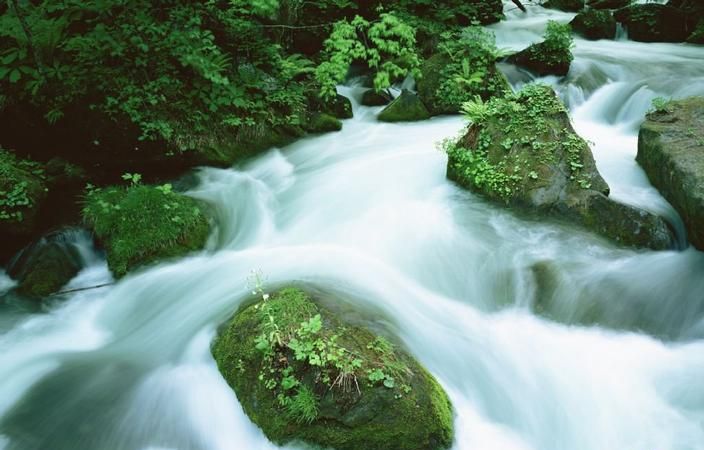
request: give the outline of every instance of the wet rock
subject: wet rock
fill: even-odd
[[[383,110],[378,114],[378,120],[384,122],[392,122],[415,121],[425,120],[431,117],[426,107],[420,99],[418,95],[408,90],[404,90],[399,97],[398,97]]]
[[[582,36],[587,39],[593,40],[604,39],[613,39],[616,35],[617,24],[611,12],[594,9],[587,9],[577,14],[570,24],[574,32]]]
[[[523,67],[540,76],[552,75],[563,76],[567,75],[573,58],[571,51],[571,47],[573,42],[569,25],[550,21],[547,27],[543,42],[536,43],[519,52],[512,55],[507,58],[507,62]]]
[[[213,341],[212,352],[222,375],[235,392],[246,414],[274,443],[283,444],[293,441],[301,441],[325,448],[340,450],[372,449],[379,450],[432,450],[448,448],[452,442],[452,407],[446,394],[436,381],[413,357],[396,345],[330,309],[332,299],[316,300],[300,289],[286,288],[268,298],[242,307]]]
[[[588,7],[595,9],[618,9],[630,5],[632,2],[632,0],[588,0]]]
[[[581,225],[622,245],[655,249],[667,249],[673,246],[673,237],[664,219],[645,211],[608,199],[609,187],[598,172],[592,154],[586,142],[574,132],[566,110],[549,86],[529,85],[520,92],[504,99],[492,99],[488,105],[475,104],[469,113],[475,118],[464,136],[447,147],[448,155],[447,177],[461,185],[490,199],[521,210],[549,216]]]
[[[615,19],[625,26],[630,39],[643,42],[684,42],[692,32],[693,25],[689,23],[687,15],[681,10],[671,6],[652,3],[646,4],[634,4],[619,10],[615,13]]]
[[[694,97],[670,102],[657,110],[648,114],[639,131],[637,162],[643,167],[651,182],[681,215],[685,224],[689,239],[696,248],[704,251],[704,97]]]
[[[548,0],[542,4],[543,7],[553,9],[557,9],[562,11],[571,12],[576,12],[582,10],[584,7],[584,0]]]
[[[342,130],[342,122],[337,118],[325,113],[314,113],[306,126],[307,131],[314,133],[322,133],[338,131]]]
[[[381,92],[377,92],[373,89],[369,89],[363,93],[361,100],[361,104],[365,106],[382,106],[388,104],[391,100],[386,94]]]

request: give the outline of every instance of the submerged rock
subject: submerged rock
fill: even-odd
[[[379,450],[432,450],[449,448],[452,442],[452,407],[446,394],[432,376],[410,355],[384,338],[344,318],[299,289],[287,287],[264,300],[242,307],[213,341],[212,352],[222,375],[235,392],[246,414],[274,443],[281,444],[296,440],[338,450],[374,449]]]
[[[82,266],[80,251],[76,246],[74,236],[81,231],[75,230],[66,230],[51,233],[22,250],[13,260],[8,268],[7,274],[18,281],[17,289],[20,294],[32,297],[44,297],[57,292],[73,278],[78,273]]]
[[[408,90],[403,90],[400,96],[398,97],[378,114],[378,120],[384,122],[421,121],[431,117],[426,107],[420,99],[418,95]]]
[[[576,15],[570,24],[574,32],[590,40],[607,39],[612,39],[616,36],[617,24],[611,12],[594,9],[586,9]]]
[[[578,224],[609,238],[623,245],[656,249],[670,248],[674,239],[664,219],[645,211],[608,199],[609,187],[598,172],[592,154],[586,142],[574,132],[566,110],[549,86],[529,85],[520,92],[502,99],[494,99],[488,103],[471,103],[466,106],[467,114],[473,122],[464,136],[457,141],[447,143],[448,159],[447,176],[459,184],[492,200],[527,211],[536,212]]]
[[[691,242],[697,249],[704,250],[704,97],[694,97],[670,102],[647,115],[646,120],[642,125],[639,133],[637,161],[643,167],[651,182],[682,216]]]
[[[88,192],[83,212],[84,221],[93,231],[105,249],[109,268],[117,278],[123,276],[128,272],[142,266],[165,259],[180,257],[204,247],[209,234],[209,225],[201,204],[194,199],[171,191],[171,185],[158,186],[136,185],[128,188],[118,187],[109,187]]]

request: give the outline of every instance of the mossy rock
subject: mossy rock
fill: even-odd
[[[567,111],[549,86],[529,85],[520,92],[502,99],[493,99],[487,104],[477,104],[468,112],[474,119],[463,138],[447,144],[448,157],[447,176],[459,184],[492,200],[523,211],[556,218],[580,225],[625,246],[667,249],[672,247],[674,240],[666,222],[660,216],[608,199],[609,188],[597,170],[592,154],[586,142],[573,131]]]
[[[0,234],[5,238],[12,236],[31,236],[37,226],[39,211],[47,195],[48,189],[44,169],[39,163],[26,159],[18,158],[13,152],[0,148]]]
[[[285,288],[267,299],[243,306],[221,330],[212,345],[212,353],[224,378],[233,389],[246,414],[276,444],[299,441],[337,450],[373,449],[378,450],[422,450],[445,449],[451,446],[453,432],[451,404],[445,392],[430,374],[418,362],[402,349],[358,324],[347,321],[327,306],[298,288]]]
[[[681,10],[668,5],[649,3],[647,4],[634,4],[618,10],[615,14],[616,20],[625,26],[630,39],[642,42],[684,42],[689,36],[691,32],[690,20],[687,15]]]
[[[166,259],[180,257],[204,247],[209,234],[209,224],[204,212],[204,206],[194,199],[172,192],[169,185],[156,187],[144,185],[138,185],[127,188],[121,187],[108,187],[88,193],[83,211],[84,221],[93,231],[105,248],[109,269],[119,278],[135,268]]]
[[[582,36],[587,39],[593,40],[604,39],[613,39],[616,35],[617,24],[611,12],[602,10],[592,9],[586,9],[576,15],[570,24],[574,32]]]
[[[361,100],[361,104],[365,106],[382,106],[390,103],[391,99],[385,94],[381,92],[378,92],[373,89],[369,89],[363,93]]]
[[[322,133],[338,131],[342,130],[342,122],[337,118],[325,113],[314,113],[311,117],[306,126],[307,131],[314,133]]]
[[[539,76],[553,75],[564,76],[568,74],[572,59],[571,53],[562,49],[555,50],[544,42],[540,42],[532,45],[521,51],[508,57],[507,61],[511,63],[525,68]]]
[[[481,67],[472,67],[471,70],[485,73],[480,83],[469,84],[456,81],[461,71],[461,63],[454,64],[450,57],[444,53],[437,53],[424,61],[421,67],[421,78],[417,81],[418,94],[431,115],[452,114],[458,114],[464,102],[474,99],[477,95],[486,100],[496,95],[501,96],[512,91],[506,78],[496,67],[494,63]]]
[[[400,96],[398,97],[379,113],[377,117],[379,121],[386,122],[419,121],[430,118],[430,114],[418,95],[408,90],[403,90]]]
[[[19,253],[8,268],[8,275],[18,281],[17,291],[23,295],[31,297],[44,297],[56,292],[73,278],[80,271],[82,264],[80,254],[68,238],[65,232],[53,232],[32,244]]]
[[[587,4],[591,8],[599,10],[610,9],[612,10],[622,8],[630,5],[634,0],[588,0]]]
[[[679,213],[684,221],[689,239],[696,248],[704,251],[704,97],[693,97],[670,102],[656,111],[649,113],[639,131],[637,161],[642,166],[651,182]]]
[[[555,9],[568,12],[578,12],[584,8],[584,0],[548,0],[541,5],[546,8]]]
[[[274,127],[267,125],[242,127],[236,136],[211,136],[207,142],[203,142],[195,154],[194,159],[197,164],[219,167],[230,167],[235,163],[274,147],[283,147],[297,140],[305,135],[305,130],[297,126],[284,126]]]
[[[353,109],[350,99],[340,94],[337,95],[337,96],[323,103],[320,111],[331,115],[339,119],[348,119],[353,117]]]

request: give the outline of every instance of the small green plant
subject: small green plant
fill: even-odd
[[[28,160],[18,158],[11,152],[0,147],[0,221],[14,222],[18,223],[23,221],[27,212],[36,206],[37,200],[44,195],[47,190],[44,171],[38,163]]]
[[[129,183],[134,186],[140,184],[142,178],[141,174],[137,173],[124,173],[121,178]]]
[[[651,108],[649,112],[654,113],[665,113],[670,111],[670,103],[671,99],[669,99],[662,97],[655,97],[651,103]]]

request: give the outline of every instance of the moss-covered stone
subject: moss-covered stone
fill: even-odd
[[[19,281],[17,289],[20,294],[32,297],[44,297],[56,292],[73,278],[81,268],[81,259],[78,251],[67,238],[65,232],[55,232],[43,237],[20,252],[8,268],[8,275]]]
[[[338,131],[342,130],[342,122],[337,118],[325,113],[314,113],[306,126],[308,132],[315,133],[322,133]]]
[[[623,245],[656,249],[670,248],[673,241],[669,228],[663,219],[648,212],[612,201],[608,198],[609,188],[598,172],[589,147],[585,141],[574,132],[566,110],[549,86],[529,85],[520,92],[503,99],[494,99],[487,104],[474,104],[466,109],[473,122],[464,137],[447,143],[448,157],[447,176],[459,184],[488,198],[522,210],[547,215],[581,225]]]
[[[630,5],[634,0],[588,0],[588,4],[590,8],[597,9],[618,9]]]
[[[646,4],[634,4],[619,10],[615,13],[616,20],[625,26],[630,39],[643,42],[683,42],[687,39],[691,32],[689,20],[686,14],[681,10],[668,5],[648,3]]]
[[[496,68],[494,51],[498,52],[495,47],[493,36],[487,35],[485,31],[476,30],[473,36],[467,36],[467,41],[463,42],[459,36],[454,38],[460,45],[456,47],[448,41],[444,43],[443,48],[451,50],[452,56],[446,51],[440,51],[424,61],[421,67],[421,78],[417,81],[418,95],[426,106],[431,115],[450,114],[458,114],[463,103],[478,96],[486,100],[491,97],[497,95],[501,96],[511,91],[510,85],[502,73]]]
[[[569,25],[558,23],[554,21],[549,21],[543,42],[533,44],[521,51],[508,57],[508,62],[521,66],[533,72],[539,76],[552,75],[564,76],[568,74],[573,57],[571,50],[573,43]]]
[[[448,448],[452,441],[452,410],[448,397],[436,381],[419,363],[403,350],[355,323],[347,322],[331,309],[299,289],[287,287],[267,299],[242,307],[218,335],[212,345],[212,351],[221,373],[234,390],[246,414],[274,443],[281,444],[296,440],[338,450],[374,449],[379,450],[427,450]]]
[[[543,7],[553,9],[557,9],[562,11],[571,12],[576,12],[582,10],[584,7],[584,0],[548,0],[542,4]]]
[[[347,119],[353,117],[353,108],[350,99],[342,95],[339,94],[332,99],[327,101],[320,106],[320,111],[327,113],[339,119]]]
[[[587,39],[593,40],[604,39],[612,39],[616,36],[617,23],[610,11],[592,9],[584,10],[577,14],[570,24],[574,32],[582,36]]]
[[[704,19],[701,19],[692,34],[687,38],[687,42],[693,44],[704,44]]]
[[[655,111],[648,114],[639,131],[637,162],[643,167],[651,182],[681,215],[686,227],[689,239],[695,247],[704,251],[704,97],[694,97],[671,102]]]
[[[405,89],[397,98],[379,113],[378,120],[384,122],[392,122],[415,121],[425,120],[431,117],[426,107],[420,99],[418,95]]]
[[[86,198],[83,214],[84,221],[92,230],[105,247],[108,265],[115,276],[120,277],[134,269],[163,259],[179,257],[196,250],[202,249],[209,234],[209,223],[203,211],[203,206],[194,199],[172,192],[170,185],[158,186],[137,185],[128,188],[118,187],[110,187],[89,192]]]
[[[391,99],[385,94],[381,92],[377,92],[373,89],[369,89],[363,93],[361,100],[361,104],[365,106],[382,106],[390,103]]]

